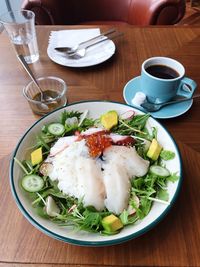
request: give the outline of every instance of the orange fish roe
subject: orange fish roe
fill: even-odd
[[[89,149],[90,156],[92,157],[96,157],[101,155],[105,148],[110,147],[112,143],[111,142],[112,140],[107,136],[103,133],[98,133],[90,135],[86,138],[86,143]]]

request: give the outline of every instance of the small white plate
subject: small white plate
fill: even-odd
[[[69,58],[66,54],[59,52],[58,52],[50,46],[48,46],[47,51],[47,53],[50,59],[56,63],[64,66],[71,67],[87,67],[96,65],[106,61],[107,60],[115,53],[115,45],[113,41],[111,40],[107,40],[103,42],[95,45],[87,49],[86,54],[83,58],[79,59],[73,59]]]

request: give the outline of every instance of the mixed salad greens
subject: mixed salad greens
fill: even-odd
[[[108,121],[113,119],[108,112],[97,119],[87,117],[87,111],[83,113],[76,111],[67,111],[65,110],[57,121],[43,126],[40,133],[37,136],[36,141],[29,159],[26,159],[21,162],[16,157],[15,160],[23,170],[24,174],[20,181],[20,185],[27,193],[37,213],[41,216],[50,220],[62,226],[71,226],[75,229],[109,235],[116,234],[127,225],[133,224],[137,221],[142,219],[150,212],[153,202],[159,202],[165,205],[169,205],[169,195],[167,189],[168,182],[176,182],[180,177],[175,173],[171,173],[165,166],[165,160],[172,160],[175,156],[174,152],[163,149],[157,141],[157,128],[152,128],[150,133],[146,126],[147,121],[150,115],[148,114],[138,115],[131,111],[121,115],[115,113],[115,123]],[[48,155],[52,146],[60,137],[73,135],[78,132],[80,133],[92,127],[100,127],[106,128],[110,132],[133,137],[135,141],[134,145],[138,154],[144,159],[150,161],[150,166],[147,173],[142,177],[136,177],[131,180],[131,187],[129,204],[129,208],[118,215],[114,214],[106,209],[98,211],[92,206],[85,207],[82,200],[67,195],[60,191],[56,181],[52,181],[43,171],[41,174],[41,167]],[[118,227],[112,227],[112,220]]]

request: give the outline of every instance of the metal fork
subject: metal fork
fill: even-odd
[[[121,33],[117,33],[109,37],[104,36],[106,37],[104,38],[99,40],[94,43],[86,45],[84,48],[80,49],[79,48],[76,52],[68,54],[67,55],[68,57],[72,59],[78,59],[82,58],[86,55],[87,49],[88,48],[95,45],[105,41],[108,40],[113,39],[119,37],[123,35],[123,33],[119,32]]]
[[[78,50],[83,48],[89,44],[93,44],[91,42],[97,43],[95,42],[100,38],[104,36],[109,35],[115,32],[117,30],[113,28],[111,29],[109,29],[109,30],[102,33],[101,34],[90,39],[80,43],[72,47],[58,47],[54,48],[55,50],[59,52],[63,52],[69,54],[74,53]]]

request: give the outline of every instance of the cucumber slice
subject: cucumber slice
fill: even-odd
[[[29,192],[36,192],[42,189],[44,185],[44,181],[40,176],[32,174],[33,175],[28,175],[24,177],[23,176],[22,182],[22,186],[24,189],[25,190]]]
[[[49,125],[48,128],[48,132],[53,135],[55,136],[59,136],[63,134],[65,130],[65,128],[63,124],[59,123],[53,123]]]
[[[155,165],[154,165],[150,167],[150,171],[151,173],[156,175],[160,177],[168,177],[170,174],[169,170],[163,167]]]

